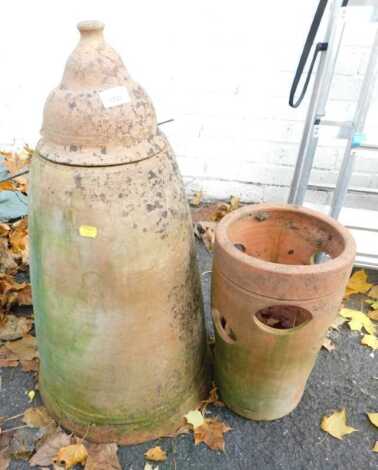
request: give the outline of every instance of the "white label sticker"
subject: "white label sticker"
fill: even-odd
[[[99,93],[100,97],[105,108],[109,108],[121,105],[130,102],[130,96],[127,88],[123,86],[118,86],[120,87],[115,87],[107,89]]]

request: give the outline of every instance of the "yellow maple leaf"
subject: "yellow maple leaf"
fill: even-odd
[[[194,429],[194,438],[195,446],[203,442],[211,449],[224,451],[225,444],[224,441],[224,434],[232,429],[224,423],[215,418],[206,418],[203,424]]]
[[[345,297],[355,294],[361,293],[365,293],[371,289],[372,286],[373,285],[367,282],[368,276],[364,270],[359,270],[352,274],[349,280],[346,288]]]
[[[360,311],[355,310],[346,308],[342,308],[339,313],[343,317],[349,319],[348,325],[352,331],[360,331],[363,327],[369,334],[374,335],[376,330],[375,326],[367,315]]]
[[[321,429],[334,437],[338,439],[342,439],[346,435],[358,430],[352,427],[351,427],[346,424],[346,412],[345,408],[335,412],[329,416],[323,416],[321,423]]]
[[[193,429],[195,429],[203,424],[205,420],[200,410],[193,410],[189,412],[185,415],[185,417],[186,421],[193,426]]]
[[[378,412],[374,413],[369,413],[367,414],[369,419],[372,424],[378,428]]]
[[[374,452],[378,452],[378,442],[377,440],[372,450]]]
[[[167,454],[160,446],[156,446],[156,447],[151,448],[147,451],[146,451],[144,455],[146,459],[153,461],[160,462],[165,461],[167,458]]]
[[[79,464],[84,464],[88,456],[87,450],[83,444],[79,443],[80,444],[74,444],[61,448],[54,459],[54,463],[64,467],[67,470],[71,469],[74,465]]]
[[[365,345],[373,349],[373,350],[377,350],[378,348],[378,338],[374,335],[364,335],[362,339],[361,340],[361,344]]]

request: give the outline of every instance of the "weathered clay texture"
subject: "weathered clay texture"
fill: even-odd
[[[212,288],[212,310],[216,333],[215,352],[215,376],[223,399],[230,408],[239,414],[254,420],[270,420],[280,418],[294,409],[301,399],[307,379],[311,371],[328,328],[337,315],[351,270],[355,254],[355,244],[349,232],[333,219],[308,209],[293,206],[263,204],[244,207],[226,216],[218,225],[216,232]],[[273,316],[287,327],[282,329],[264,324],[264,316]],[[327,252],[331,259],[320,264],[314,264],[314,253]]]
[[[61,85],[51,93],[45,107],[42,137],[32,162],[30,223],[32,282],[37,334],[41,361],[40,374],[40,390],[47,408],[65,427],[96,441],[139,442],[172,433],[180,426],[184,414],[197,406],[206,391],[207,382],[205,333],[202,313],[201,294],[194,249],[191,221],[183,186],[173,154],[165,137],[157,128],[155,113],[151,103],[141,88],[130,79],[119,57],[102,39],[102,25],[96,23],[79,24],[82,39],[68,61]],[[99,97],[99,91],[120,85],[128,87],[131,102],[105,109]]]

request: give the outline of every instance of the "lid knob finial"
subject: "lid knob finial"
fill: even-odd
[[[77,27],[80,32],[82,37],[92,36],[93,35],[102,35],[102,32],[104,28],[104,24],[100,21],[94,20],[89,20],[85,21],[82,21],[78,23]]]

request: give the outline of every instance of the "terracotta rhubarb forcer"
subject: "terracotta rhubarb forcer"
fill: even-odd
[[[301,399],[307,379],[311,371],[328,328],[337,315],[351,270],[355,254],[355,244],[349,232],[333,219],[311,210],[294,206],[261,204],[244,207],[228,215],[218,224],[215,242],[212,291],[212,311],[215,328],[215,370],[216,380],[223,400],[232,410],[245,417],[256,420],[271,420],[279,418],[291,412]]]
[[[102,24],[96,22],[79,23],[80,42],[68,60],[61,84],[49,95],[44,112],[42,135],[32,162],[30,220],[32,283],[40,359],[40,390],[46,406],[63,426],[94,441],[115,441],[126,444],[139,442],[174,432],[180,425],[184,414],[198,405],[206,392],[207,382],[205,333],[202,312],[200,284],[197,269],[190,216],[180,175],[171,149],[164,135],[159,131],[153,106],[142,88],[130,78],[118,54],[103,41]]]

